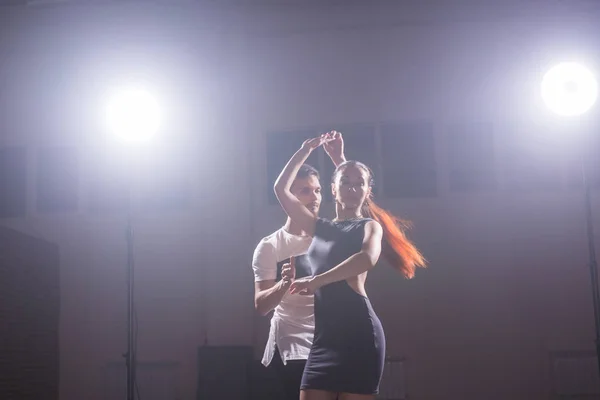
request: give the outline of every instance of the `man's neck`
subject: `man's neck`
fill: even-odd
[[[284,226],[284,229],[289,233],[298,236],[306,236],[306,233],[302,230],[288,217]]]

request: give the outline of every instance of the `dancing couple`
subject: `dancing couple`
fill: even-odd
[[[364,163],[345,160],[343,138],[340,132],[333,131],[305,141],[288,162],[276,181],[274,189],[278,200],[288,217],[283,227],[261,240],[254,253],[253,266],[255,277],[255,307],[264,316],[274,309],[270,331],[262,362],[277,371],[285,390],[286,400],[373,400],[378,392],[385,359],[385,338],[383,328],[367,296],[365,285],[367,275],[382,256],[405,277],[412,278],[417,267],[425,266],[424,257],[405,235],[403,222],[374,203],[372,199],[373,173]],[[336,167],[331,180],[331,188],[337,216],[332,220],[317,217],[322,197],[318,171],[304,163],[311,153],[322,145]]]

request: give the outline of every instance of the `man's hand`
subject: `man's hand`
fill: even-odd
[[[340,164],[346,161],[344,154],[344,143],[343,138],[341,133],[337,131],[332,131],[327,133],[327,139],[323,145],[325,151],[332,161],[336,167]]]
[[[282,267],[281,277],[285,285],[289,286],[291,283],[295,278],[296,269],[295,268],[295,257],[292,256],[289,263],[285,263]]]
[[[303,142],[301,146],[300,150],[304,151],[308,154],[309,154],[314,150],[320,146],[324,144],[329,137],[328,134],[323,134],[317,137],[308,139]]]

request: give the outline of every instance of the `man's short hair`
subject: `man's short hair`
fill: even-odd
[[[307,178],[310,176],[315,176],[319,181],[320,177],[319,172],[313,167],[307,164],[303,164],[298,171],[297,176],[296,174],[296,179],[302,179]]]

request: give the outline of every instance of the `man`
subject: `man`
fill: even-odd
[[[298,400],[300,395],[300,384],[305,364],[312,344],[314,328],[314,297],[287,293],[293,279],[311,275],[306,253],[312,241],[312,237],[308,236],[288,218],[284,226],[261,240],[254,252],[252,265],[255,277],[255,307],[261,315],[266,315],[273,311],[269,335],[262,361],[263,365],[274,369],[278,375],[284,390],[286,400]],[[305,163],[300,169],[291,188],[291,192],[313,213],[318,214],[322,198],[318,171]],[[342,135],[337,133],[323,147],[336,166],[345,161]]]

